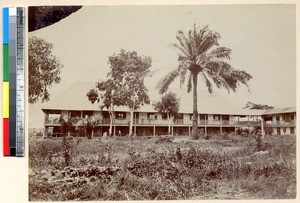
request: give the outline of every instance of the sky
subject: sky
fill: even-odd
[[[53,52],[64,66],[61,73],[62,82],[54,85],[49,89],[52,100],[76,81],[85,81],[94,82],[105,79],[109,70],[108,57],[118,53],[123,49],[130,51],[137,51],[138,55],[150,56],[152,60],[151,70],[157,70],[152,77],[147,79],[145,83],[148,87],[153,86],[165,75],[178,66],[177,57],[178,51],[169,45],[176,42],[176,33],[180,30],[186,32],[193,27],[194,23],[201,27],[207,25],[211,29],[220,33],[221,37],[219,44],[232,50],[230,63],[234,68],[243,70],[251,74],[253,78],[249,83],[250,93],[245,86],[241,86],[236,93],[229,93],[225,90],[214,88],[215,92],[222,95],[236,103],[239,107],[243,107],[248,101],[279,107],[296,106],[296,20],[295,5],[260,5],[205,5],[183,6],[86,6],[73,14],[57,23],[45,28],[29,33],[29,36],[37,36],[53,44]],[[41,126],[43,115],[40,108],[47,103],[38,103],[29,106],[29,127]],[[198,89],[205,89],[205,84],[199,81]],[[179,81],[175,81],[171,87],[179,87]]]

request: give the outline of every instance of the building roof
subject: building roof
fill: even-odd
[[[276,114],[289,113],[296,112],[296,107],[287,107],[285,108],[279,108],[267,110],[265,112],[264,111],[262,115],[271,115]]]
[[[92,111],[99,110],[99,104],[96,103],[92,104],[88,99],[86,95],[89,90],[95,87],[95,83],[89,82],[76,82],[70,87],[58,96],[45,105],[42,110],[85,110],[87,111],[92,110]],[[248,110],[240,108],[234,103],[223,96],[215,93],[211,94],[206,91],[198,91],[198,114],[218,114],[241,115],[260,115],[265,111],[261,110]],[[192,113],[192,94],[187,93],[185,89],[171,89],[169,90],[175,92],[178,97],[180,97],[180,106],[179,113]],[[137,112],[156,112],[152,105],[153,101],[159,101],[161,97],[156,89],[148,87],[148,93],[152,104],[142,106]],[[128,107],[124,106],[118,106],[120,107],[115,107],[115,111],[129,111]]]

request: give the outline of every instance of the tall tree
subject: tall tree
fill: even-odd
[[[185,35],[183,31],[178,31],[176,38],[179,43],[171,45],[179,50],[178,59],[179,64],[177,68],[169,73],[158,82],[157,87],[161,94],[167,91],[171,83],[178,77],[180,77],[180,88],[185,82],[186,78],[188,78],[187,83],[187,91],[190,92],[193,88],[193,119],[192,136],[196,135],[198,127],[197,92],[198,76],[202,79],[207,88],[210,93],[213,91],[213,85],[214,83],[218,89],[222,87],[228,90],[228,94],[231,90],[236,91],[237,87],[241,84],[248,86],[247,83],[253,77],[245,71],[234,69],[228,62],[230,59],[230,49],[225,47],[219,47],[218,40],[220,38],[220,34],[214,31],[208,29],[208,25],[202,28],[197,28],[195,24],[193,29],[189,30],[187,36]]]
[[[168,129],[168,133],[171,134],[171,119],[177,114],[179,110],[180,100],[181,99],[177,98],[176,94],[172,92],[168,92],[168,93],[162,96],[161,101],[156,102],[155,101],[153,105],[155,110],[156,110],[160,113],[166,113],[169,122]]]
[[[151,58],[144,56],[138,56],[137,52],[133,51],[126,51],[122,49],[119,54],[115,54],[109,57],[110,71],[107,77],[116,82],[116,88],[114,93],[115,97],[119,99],[120,105],[124,105],[128,107],[130,111],[129,136],[133,134],[133,123],[134,111],[138,109],[145,104],[150,104],[150,100],[147,93],[148,91],[144,84],[144,78],[152,73],[148,70],[151,66]]]
[[[29,37],[29,61],[28,59],[29,66],[29,103],[36,103],[40,98],[42,102],[49,101],[50,97],[48,90],[54,83],[59,83],[61,79],[60,74],[61,70],[63,66],[52,52],[53,44],[49,43],[42,39],[35,37]]]
[[[105,81],[97,82],[96,84],[96,88],[88,91],[87,96],[88,98],[91,103],[95,103],[97,101],[100,105],[100,110],[103,110],[105,107],[109,113],[110,121],[109,136],[113,135],[112,134],[112,127],[114,119],[114,106],[116,105],[118,106],[122,104],[120,100],[116,95],[115,93],[117,89],[115,81],[111,80],[112,79],[108,79]]]

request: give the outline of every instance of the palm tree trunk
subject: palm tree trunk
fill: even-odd
[[[193,116],[192,133],[192,137],[195,138],[197,134],[198,126],[198,118],[197,101],[197,82],[198,74],[193,73],[192,77],[193,85]]]
[[[132,109],[130,109],[130,116],[129,131],[129,136],[132,136],[133,134],[133,130],[132,132],[133,126],[133,122],[134,114],[134,110]]]

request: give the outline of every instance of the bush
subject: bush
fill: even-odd
[[[174,137],[172,136],[161,136],[155,141],[156,145],[158,143],[172,143],[172,142],[174,139]]]
[[[66,138],[62,139],[42,140],[30,140],[29,157],[30,155],[29,196],[31,201],[40,200],[68,201],[89,200],[154,200],[197,199],[217,198],[221,199],[278,198],[293,198],[296,193],[295,187],[296,173],[296,146],[295,137],[271,137],[267,147],[268,153],[263,156],[250,156],[256,149],[256,141],[252,138],[245,138],[233,135],[227,138],[233,142],[227,141],[229,147],[238,146],[245,152],[226,153],[225,148],[218,148],[212,147],[216,140],[203,140],[204,149],[200,142],[172,143],[173,137],[165,136],[158,138],[131,139],[122,137],[102,143],[96,139],[91,140],[86,138],[75,139],[71,140]],[[70,160],[65,156],[66,151],[70,152]],[[49,154],[53,154],[52,161],[49,161]],[[254,145],[249,146],[249,142]]]

